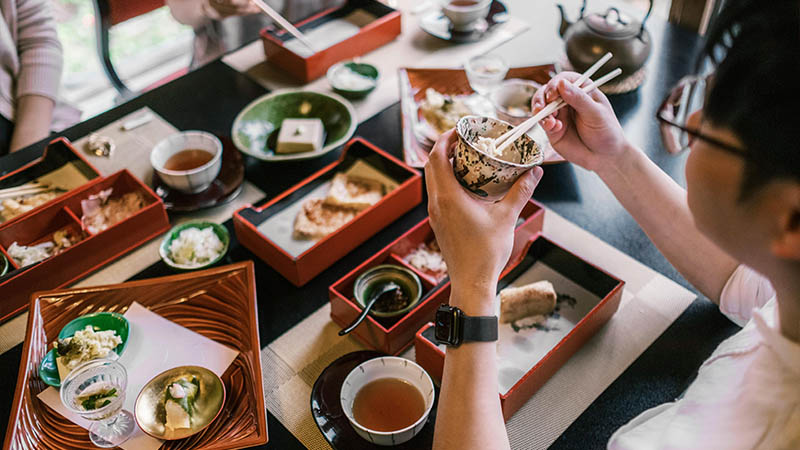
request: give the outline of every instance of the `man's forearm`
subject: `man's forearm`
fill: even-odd
[[[716,304],[726,282],[738,264],[736,260],[720,249],[697,229],[687,203],[686,191],[658,167],[643,153],[636,149],[631,148],[620,162],[598,173],[620,202],[639,224],[649,237],[670,262],[685,278]]]
[[[460,347],[447,349],[437,416],[434,444],[434,449],[508,449],[509,445],[499,400],[496,342],[478,343],[464,343]],[[453,285],[450,304],[460,308],[469,316],[484,316],[495,315],[495,299],[496,283],[491,284],[477,289],[470,288],[467,292],[459,291],[459,286]]]
[[[10,146],[10,151],[13,152],[36,142],[49,136],[52,120],[54,105],[54,101],[44,96],[34,95],[25,95],[18,99],[15,117],[15,123],[14,130]]]

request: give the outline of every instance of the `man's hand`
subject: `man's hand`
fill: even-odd
[[[458,135],[452,130],[440,137],[430,154],[425,170],[428,195],[428,210],[433,230],[446,262],[454,293],[486,290],[493,291],[499,276],[511,255],[516,221],[522,209],[531,196],[543,173],[539,166],[521,176],[502,200],[493,203],[473,197],[456,180],[450,158]],[[470,315],[494,314],[494,305],[458,304],[460,308]],[[459,299],[482,298],[475,295],[453,295]],[[490,299],[495,297],[492,291]]]
[[[532,109],[534,114],[559,97],[569,105],[540,122],[556,151],[568,160],[590,170],[597,171],[613,165],[630,147],[621,127],[608,100],[597,88],[588,94],[571,84],[581,76],[573,72],[564,72],[556,76],[546,85],[537,91],[532,100]]]
[[[208,17],[218,20],[233,16],[240,16],[252,14],[260,12],[260,9],[253,3],[249,0],[206,0],[204,3],[204,11]]]

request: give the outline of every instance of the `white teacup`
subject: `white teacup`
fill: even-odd
[[[453,30],[460,31],[470,31],[477,21],[481,19],[486,18],[489,12],[493,0],[450,0],[442,6],[443,14],[450,19]]]
[[[354,368],[345,379],[341,388],[340,401],[344,413],[357,433],[364,439],[378,445],[388,446],[401,444],[411,439],[422,430],[426,423],[434,402],[435,394],[433,383],[427,372],[414,362],[404,358],[389,356],[369,360]],[[425,401],[425,410],[422,416],[417,421],[405,428],[388,432],[383,432],[370,429],[357,422],[353,413],[353,402],[359,390],[367,384],[380,378],[397,378],[407,382],[417,389],[422,395]]]
[[[209,133],[201,131],[184,131],[172,135],[159,142],[152,150],[150,156],[151,165],[157,173],[161,180],[171,188],[188,193],[196,193],[201,192],[209,187],[219,174],[222,162],[222,144],[217,137]],[[186,170],[170,170],[165,167],[170,158],[180,152],[191,149],[206,151],[212,155],[211,160],[199,166]]]

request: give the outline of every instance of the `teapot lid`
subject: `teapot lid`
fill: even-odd
[[[625,13],[620,12],[617,8],[611,7],[603,14],[595,13],[587,15],[584,19],[588,27],[594,32],[609,38],[625,38],[637,36],[641,28],[641,23],[633,19]]]

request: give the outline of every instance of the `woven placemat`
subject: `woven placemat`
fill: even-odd
[[[642,67],[631,75],[609,82],[600,87],[600,90],[607,95],[613,95],[631,92],[639,88],[645,81],[647,72],[646,67]],[[574,71],[574,69],[567,58],[566,54],[562,53],[559,58],[558,66],[560,67],[561,71]]]
[[[557,372],[506,424],[513,449],[543,449],[549,447],[564,431],[686,308],[695,298],[694,294],[672,281],[652,270],[551,211],[545,213],[544,234],[553,241],[626,282],[619,310],[608,324],[604,327]],[[339,328],[330,319],[330,306],[327,304],[267,346],[261,353],[264,370],[264,389],[268,410],[309,449],[330,448],[317,428],[310,411],[309,401],[313,384],[324,368],[338,357],[364,347],[353,338],[337,336]],[[401,356],[414,360],[413,348]]]

